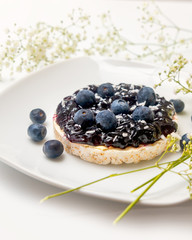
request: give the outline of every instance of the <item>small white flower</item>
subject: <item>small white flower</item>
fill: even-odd
[[[181,137],[178,133],[174,132],[172,132],[171,134],[171,138],[172,137],[176,140],[180,140],[181,138]]]
[[[181,149],[180,144],[176,143],[174,145],[173,143],[172,150],[170,151],[175,152],[179,152]]]
[[[5,29],[4,30],[5,34],[9,34],[10,30],[7,28]]]
[[[10,66],[10,62],[6,62],[4,63],[7,68]]]
[[[187,136],[187,138],[192,140],[192,133],[188,133]]]
[[[187,172],[188,175],[192,175],[192,169],[189,169]]]
[[[17,66],[16,70],[17,72],[21,72],[22,70],[22,68],[20,64],[19,66]]]
[[[11,45],[11,41],[9,39],[6,41],[6,45],[9,46]]]

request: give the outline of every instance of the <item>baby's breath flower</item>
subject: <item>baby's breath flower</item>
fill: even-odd
[[[181,148],[179,143],[174,143],[172,146],[171,150],[169,151],[172,152],[178,152],[182,149]]]
[[[178,133],[174,132],[172,132],[170,136],[171,136],[172,139],[177,140],[177,141],[181,139],[181,137]]]
[[[9,34],[10,30],[7,28],[5,29],[4,30],[5,34]]]
[[[6,29],[7,41],[0,46],[0,75],[3,76],[8,69],[13,75],[18,70],[17,66],[19,66],[22,73],[36,70],[40,68],[67,58],[84,55],[98,55],[110,57],[117,56],[125,59],[138,60],[149,59],[157,61],[166,61],[177,54],[180,46],[187,46],[192,40],[192,30],[183,29],[179,27],[163,13],[156,3],[153,1],[139,7],[139,11],[141,11],[142,15],[139,20],[144,31],[143,37],[145,42],[134,42],[130,40],[132,37],[128,32],[126,37],[122,35],[122,29],[118,28],[113,22],[110,12],[102,13],[98,16],[99,22],[96,27],[92,22],[91,17],[80,8],[75,10],[68,14],[68,19],[62,20],[56,25],[51,25],[40,21],[36,25],[25,28],[15,25],[13,30]],[[187,60],[181,57],[169,72],[168,81],[172,81],[172,77],[181,70],[188,63]],[[185,93],[189,93],[192,86],[191,76],[186,80],[187,88],[179,88],[177,92],[183,91]],[[173,30],[173,34],[169,34],[171,30]],[[184,37],[181,33],[185,33]]]
[[[177,93],[181,92],[185,94],[192,93],[192,75],[190,74],[186,77],[185,84],[180,78],[181,73],[184,69],[187,66],[185,65],[190,65],[190,67],[192,67],[191,63],[185,58],[181,55],[175,59],[172,63],[167,65],[167,67],[163,72],[159,74],[160,82],[157,84],[155,84],[155,87],[161,86],[163,83],[167,81],[176,83],[177,88],[174,89],[175,93]]]
[[[16,67],[16,71],[19,72],[23,71],[22,70],[22,66],[20,65]]]
[[[187,135],[188,139],[192,140],[192,133],[188,133]]]

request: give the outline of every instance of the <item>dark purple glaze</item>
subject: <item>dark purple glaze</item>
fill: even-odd
[[[89,85],[86,89],[93,91],[95,93],[96,103],[90,108],[93,112],[95,116],[99,111],[103,110],[110,109],[111,103],[116,99],[121,98],[127,101],[130,107],[130,112],[127,114],[122,114],[116,115],[117,121],[117,128],[112,132],[103,132],[96,124],[86,129],[82,129],[80,125],[75,124],[74,119],[74,115],[80,108],[75,101],[75,97],[79,90],[72,95],[64,98],[62,102],[58,106],[56,112],[56,122],[65,133],[70,142],[92,145],[95,146],[99,145],[116,147],[124,149],[128,146],[138,147],[141,144],[152,143],[160,139],[162,135],[166,136],[171,133],[177,130],[177,123],[172,120],[175,113],[173,105],[168,101],[156,94],[156,104],[150,107],[154,114],[154,120],[151,124],[144,121],[133,122],[132,113],[138,104],[137,101],[137,93],[142,86],[121,83],[123,84],[113,85],[115,92],[114,96],[102,99],[97,93],[97,86],[93,85]]]

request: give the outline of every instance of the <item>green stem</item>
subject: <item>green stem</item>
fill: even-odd
[[[131,194],[132,193],[136,191],[149,183],[154,180],[156,176],[150,179],[144,183],[135,188],[136,189],[131,190]],[[177,173],[178,174],[180,173],[174,172],[170,170],[170,172],[172,172],[176,174]],[[160,168],[158,163],[157,167]],[[168,163],[166,164],[168,164],[172,163],[170,162]],[[172,164],[174,162],[173,160]],[[162,165],[162,164],[161,163],[161,165]]]
[[[192,33],[192,30],[190,29],[188,29],[180,27],[175,27],[179,32],[180,31],[185,32]],[[173,27],[173,28],[174,28],[174,27]]]
[[[176,160],[171,163],[166,163],[168,164],[166,169],[164,169],[161,173],[154,177],[154,178],[150,185],[137,197],[134,201],[130,203],[126,209],[115,219],[114,223],[116,223],[124,217],[135,205],[149,189],[161,178],[164,174],[177,166],[189,158],[191,156],[185,155],[187,156],[183,155],[178,159]],[[150,182],[149,180],[148,182]]]
[[[132,193],[146,185],[155,179],[156,176],[150,179],[144,183],[140,185],[131,191],[131,193]],[[173,164],[177,161],[173,161],[171,162],[168,163],[168,162],[165,164]],[[157,167],[160,169],[161,169],[158,163]],[[163,165],[162,163],[161,165]],[[157,162],[156,163],[157,165]]]
[[[191,93],[192,93],[192,90],[186,87],[181,83],[180,82],[179,80],[173,79],[174,82],[178,84],[187,91]]]
[[[166,149],[156,162],[155,165],[159,168],[160,168],[159,165],[159,163],[168,151],[171,146],[176,142],[174,141],[175,142],[170,142],[166,148]]]
[[[115,220],[114,222],[115,224],[125,216],[132,208],[141,198],[158,180],[168,171],[166,168],[165,170],[155,177],[153,181],[139,196],[130,204],[128,206]]]
[[[40,201],[40,203],[41,203],[49,199],[59,196],[75,191],[87,186],[91,185],[98,182],[105,180],[109,178],[115,177],[128,174],[137,172],[142,171],[153,168],[155,168],[158,166],[154,165],[152,166],[151,166],[139,169],[134,170],[121,173],[112,174],[102,178],[96,180],[80,186],[75,188],[70,189],[62,192],[47,196]],[[173,162],[174,161],[169,161],[171,162],[166,162],[159,165],[162,165],[169,164]]]
[[[153,1],[153,3],[154,5],[161,15],[162,16],[171,24],[173,24],[171,25],[178,29],[179,28],[176,24],[176,23],[171,20],[167,15],[163,13],[161,9],[158,5],[158,4]]]
[[[159,52],[162,51],[162,47],[166,48],[167,49],[171,47],[176,46],[181,43],[179,42],[173,42],[175,43],[171,43],[166,45],[159,45],[160,47],[156,49],[151,52],[144,54],[142,55],[141,53],[141,56],[146,58],[147,57]],[[192,38],[188,38],[190,39],[186,39],[184,40],[191,41],[192,39]],[[137,45],[136,43],[135,45]]]
[[[102,178],[86,184],[80,186],[72,189],[67,190],[62,192],[47,196],[40,201],[40,203],[41,203],[51,198],[52,198],[66,194],[80,189],[82,188],[98,182],[115,176],[118,174],[112,174],[108,176]]]
[[[136,191],[149,183],[155,179],[155,177],[154,177],[150,179],[144,183],[140,185],[131,191],[131,193],[135,192]]]
[[[40,201],[41,203],[51,198],[52,198],[66,194],[80,189],[82,188],[93,184],[107,179],[110,178],[118,176],[125,175],[131,173],[137,172],[153,168],[157,167],[154,165],[152,166],[151,166],[143,168],[130,171],[121,173],[111,174],[107,176],[96,180],[80,186],[75,188],[70,189],[62,192],[47,196]]]

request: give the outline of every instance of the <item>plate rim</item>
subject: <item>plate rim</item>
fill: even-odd
[[[56,67],[57,65],[61,65],[66,63],[67,62],[78,61],[76,60],[86,59],[97,62],[100,61],[104,61],[107,59],[106,58],[97,58],[89,57],[85,56],[87,57],[76,57],[71,59],[67,59],[50,65],[31,73],[27,74],[27,75],[12,82],[5,88],[0,91],[0,97],[1,97],[11,90],[16,86],[23,83],[22,82],[26,82],[28,78],[38,75],[38,74],[48,70],[49,69]],[[48,177],[43,176],[43,178],[40,174],[36,174],[32,171],[18,164],[11,161],[5,157],[0,156],[0,161],[5,164],[24,174],[37,180],[45,183],[62,189],[67,188],[68,190],[69,186],[65,186],[57,181],[49,179]],[[127,199],[123,199],[117,198],[110,196],[108,196],[102,192],[100,193],[96,191],[92,190],[86,190],[86,188],[82,188],[77,191],[74,192],[78,193],[83,194],[93,197],[97,197],[103,199],[115,201],[119,202],[130,203],[131,201]],[[150,199],[141,199],[138,204],[149,206],[168,206],[173,205],[173,206],[190,200],[187,196],[186,198],[180,199],[174,202],[151,202]],[[107,58],[108,59],[118,61],[124,62],[127,64],[132,63],[138,65],[146,65],[154,69],[158,67],[159,66],[151,64],[145,63],[143,63],[139,61],[132,61],[117,59],[111,58]]]

